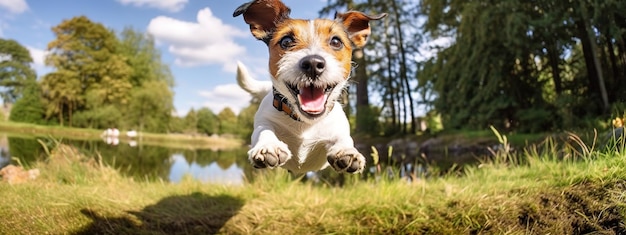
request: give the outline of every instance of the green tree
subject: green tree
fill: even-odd
[[[41,100],[41,90],[39,86],[35,81],[31,81],[25,85],[24,91],[22,96],[15,103],[12,108],[10,113],[9,120],[16,122],[28,123],[37,124],[46,124],[43,102]]]
[[[0,85],[5,89],[0,92],[0,96],[3,100],[4,103],[13,103],[21,94],[22,90],[26,84],[35,80],[36,76],[35,71],[29,66],[33,61],[29,51],[15,40],[9,40],[0,38]]]
[[[158,81],[147,81],[143,83],[141,87],[134,88],[132,94],[131,99],[126,112],[128,124],[129,127],[136,128],[140,131],[165,132],[169,129],[168,124],[172,118],[173,106],[173,93],[169,85],[162,81]]]
[[[184,118],[182,117],[176,116],[172,116],[168,124],[168,132],[171,133],[183,133],[185,126]]]
[[[130,102],[124,112],[127,116],[125,126],[143,131],[158,132],[165,132],[169,129],[168,124],[172,115],[173,109],[173,93],[172,88],[174,84],[174,80],[168,65],[162,62],[161,55],[159,51],[155,48],[155,43],[153,37],[149,35],[131,28],[125,28],[120,35],[120,54],[127,58],[127,64],[133,69],[130,79],[133,88]]]
[[[187,133],[197,133],[198,119],[198,117],[196,111],[192,108],[187,114],[184,119],[185,127],[184,131]]]
[[[259,107],[260,103],[253,100],[250,105],[241,110],[237,117],[238,129],[238,133],[240,137],[245,139],[250,140],[250,136],[252,135],[254,128],[254,117]]]
[[[55,68],[56,70],[44,76],[41,83],[46,101],[46,115],[51,116],[56,115],[63,126],[66,120],[68,125],[72,126],[72,117],[74,113],[84,111],[90,107],[103,107],[107,105],[120,106],[125,105],[129,102],[132,85],[130,81],[132,70],[128,65],[125,57],[119,54],[119,43],[114,33],[106,28],[101,24],[92,22],[86,16],[79,16],[62,22],[51,29],[57,38],[48,44],[49,53],[46,59],[46,64]],[[86,94],[97,95],[97,99],[87,99]],[[87,101],[96,103],[87,104]]]
[[[162,62],[160,51],[155,48],[154,38],[150,35],[132,28],[127,27],[120,33],[120,52],[127,60],[128,65],[133,69],[130,79],[130,81],[134,87],[142,87],[145,82],[156,81],[165,83],[170,88],[174,86],[174,79],[172,74],[168,65]]]
[[[197,131],[200,133],[207,134],[205,135],[210,135],[218,133],[218,129],[219,125],[217,117],[209,108],[205,107],[203,107],[197,111]]]
[[[219,128],[218,132],[220,135],[225,134],[230,134],[234,135],[238,133],[237,130],[238,130],[237,125],[237,116],[233,111],[231,108],[227,107],[220,111],[217,115],[217,116],[219,124]]]

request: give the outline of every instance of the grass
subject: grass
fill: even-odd
[[[415,181],[393,180],[385,175],[365,181],[355,176],[348,176],[343,187],[296,180],[282,170],[259,171],[254,179],[242,186],[207,185],[190,179],[177,184],[155,181],[139,181],[121,176],[117,171],[95,160],[81,155],[73,147],[60,145],[50,152],[49,160],[33,165],[42,172],[38,179],[23,184],[11,185],[0,182],[0,222],[0,231],[4,234],[44,234],[49,233],[88,234],[373,234],[626,234],[626,155],[623,147],[601,152],[588,145],[578,147],[575,142],[562,144],[546,141],[543,146],[526,149],[524,162],[517,162],[504,151],[494,151],[495,159],[477,166],[464,168],[462,174],[451,174],[441,177],[419,178]]]
[[[166,147],[172,147],[190,149],[227,149],[240,148],[243,144],[242,140],[233,138],[217,137],[199,136],[176,134],[140,133],[136,139],[129,138],[122,134],[119,139],[123,142],[134,140],[146,145],[156,145]],[[57,126],[44,126],[24,123],[8,122],[0,122],[0,131],[30,137],[34,136],[41,137],[53,136],[56,138],[64,138],[86,140],[100,139],[104,130],[77,128]]]

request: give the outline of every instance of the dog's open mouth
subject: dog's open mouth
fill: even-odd
[[[298,86],[289,84],[288,86],[292,92],[297,97],[299,105],[300,110],[305,113],[313,116],[321,114],[325,111],[329,92],[335,87],[333,86],[319,87],[312,84],[302,85]]]

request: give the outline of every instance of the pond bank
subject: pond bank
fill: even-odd
[[[139,133],[137,137],[132,138],[125,135],[121,135],[117,137],[119,142],[126,142],[135,141],[139,144],[154,145],[169,147],[175,146],[180,148],[193,149],[204,149],[219,150],[241,148],[245,142],[240,139],[214,136],[173,134]],[[13,134],[25,136],[41,137],[65,138],[83,140],[90,140],[106,138],[103,134],[104,130],[77,128],[54,126],[45,126],[21,123],[9,122],[0,122],[0,132],[8,132]]]

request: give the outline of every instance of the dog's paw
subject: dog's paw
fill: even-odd
[[[352,148],[347,148],[349,149],[344,149],[337,152],[328,156],[327,159],[329,163],[337,172],[341,173],[345,172],[352,173],[358,173],[362,172],[365,166],[366,161],[362,154],[359,153],[356,149]]]
[[[281,142],[276,143],[268,144],[261,146],[256,146],[248,152],[249,158],[250,161],[255,168],[273,168],[281,166],[288,160],[291,158],[291,153],[287,147],[287,145]]]

